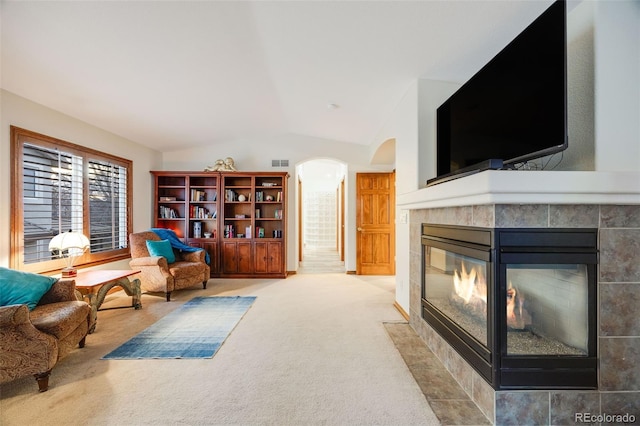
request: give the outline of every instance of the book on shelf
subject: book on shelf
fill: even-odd
[[[178,218],[177,213],[174,209],[167,207],[163,206],[159,206],[159,217],[162,219],[169,219]]]
[[[213,216],[209,213],[208,209],[198,206],[191,206],[191,210],[190,215],[191,218],[205,219]]]
[[[198,202],[202,201],[206,201],[206,192],[201,190],[195,189],[191,189],[191,201],[195,201]]]
[[[274,217],[277,219],[282,219],[283,217],[283,210],[281,209],[276,209],[274,213]]]
[[[170,202],[177,201],[176,197],[170,196],[161,196],[159,199],[159,201],[164,202]]]

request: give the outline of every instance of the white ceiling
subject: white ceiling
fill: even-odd
[[[4,89],[131,140],[162,151],[236,140],[292,134],[369,145],[410,85],[420,78],[464,82],[551,4],[551,0],[455,1],[177,1],[1,1],[1,84]],[[327,109],[329,103],[340,105],[338,109]]]

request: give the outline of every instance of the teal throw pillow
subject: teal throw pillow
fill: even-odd
[[[5,306],[17,304],[27,304],[30,311],[34,309],[39,301],[46,292],[48,292],[53,285],[57,280],[57,278],[0,267],[0,306]]]
[[[151,256],[161,256],[166,258],[169,264],[174,263],[176,260],[171,244],[168,240],[158,240],[160,241],[147,240],[146,242],[147,248]]]

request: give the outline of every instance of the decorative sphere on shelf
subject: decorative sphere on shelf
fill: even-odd
[[[242,202],[246,200],[246,199],[245,195],[240,194],[238,197],[238,201],[241,201]]]

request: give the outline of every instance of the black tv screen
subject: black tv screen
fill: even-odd
[[[491,159],[501,160],[506,165],[512,165],[567,149],[566,42],[566,6],[564,1],[556,1],[542,14],[447,100],[437,109],[437,176],[441,177],[476,168],[481,168]]]

